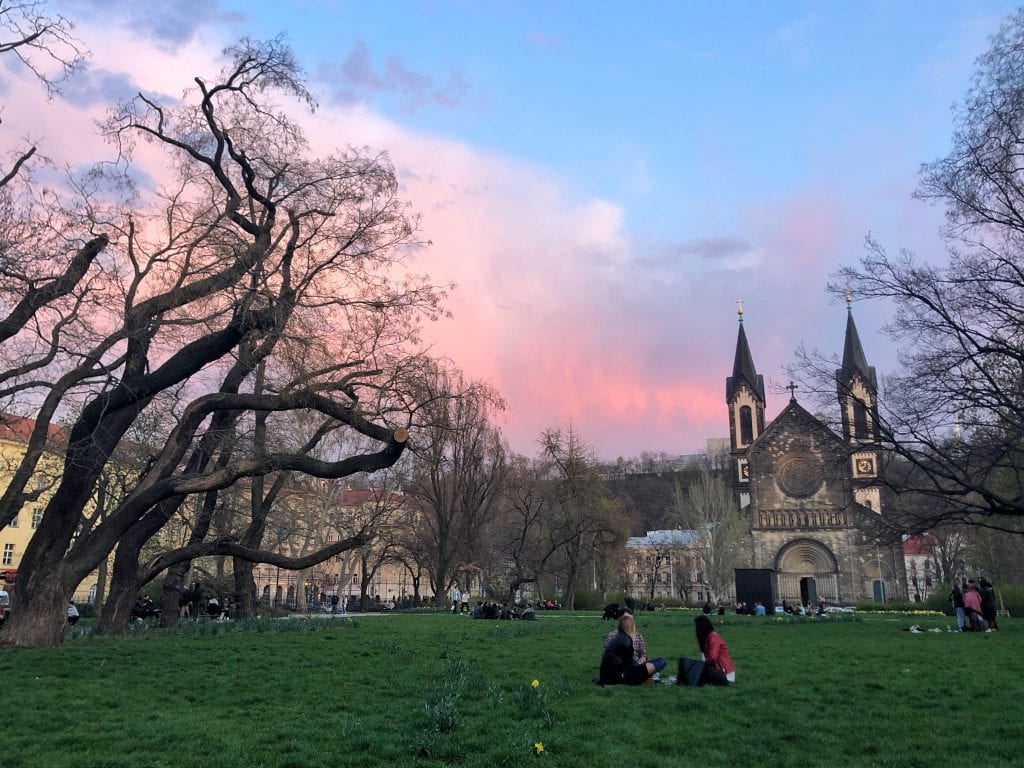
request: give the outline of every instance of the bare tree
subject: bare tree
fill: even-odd
[[[59,644],[67,599],[79,582],[129,537],[133,547],[159,533],[188,497],[227,489],[240,479],[287,471],[332,479],[391,466],[404,450],[411,392],[402,390],[403,347],[415,339],[418,319],[438,314],[442,292],[418,276],[395,281],[390,275],[416,237],[387,157],[349,150],[324,158],[310,158],[300,129],[271,98],[312,102],[291,51],[279,42],[244,41],[226,52],[230,64],[215,81],[198,78],[190,100],[170,107],[142,95],[114,111],[105,129],[129,163],[137,140],[146,141],[168,158],[169,185],[127,207],[104,203],[86,187],[64,218],[65,232],[99,233],[79,247],[105,253],[102,263],[93,257],[69,293],[47,302],[0,343],[7,367],[0,371],[0,395],[40,403],[28,452],[0,500],[0,521],[8,521],[21,507],[51,418],[61,404],[73,399],[83,404],[69,431],[63,471],[21,564],[15,609],[3,642],[27,646]],[[175,427],[119,506],[83,535],[80,525],[105,467],[131,427],[162,393],[177,388],[183,396]],[[281,414],[293,411],[316,413],[336,427],[360,433],[374,444],[370,451],[324,460],[296,450],[227,450],[234,414]],[[157,573],[176,562],[213,554],[302,569],[365,542],[359,534],[303,557],[290,557],[249,546],[244,535],[192,542],[143,564]],[[29,280],[0,272],[0,295],[12,295]],[[265,385],[254,387],[254,369],[261,359],[268,363]]]
[[[426,557],[436,606],[440,608],[445,604],[449,587],[457,581],[458,567],[473,557],[482,526],[492,513],[502,487],[506,451],[499,432],[490,423],[491,416],[504,405],[493,388],[478,382],[466,382],[461,373],[439,368],[423,381],[420,399],[423,404],[416,413],[417,434],[410,482],[405,490],[419,517],[422,533],[417,543]]]
[[[565,429],[547,429],[540,438],[542,455],[551,462],[554,487],[555,528],[561,531],[566,543],[560,550],[562,558],[564,582],[564,606],[571,611],[574,607],[576,590],[580,583],[584,567],[595,554],[594,544],[604,535],[612,536],[619,528],[617,506],[608,493],[606,485],[597,471],[597,460],[592,448],[586,442],[571,424]]]
[[[734,569],[744,563],[744,546],[748,525],[745,515],[737,506],[730,490],[720,474],[705,468],[685,494],[680,485],[676,486],[676,507],[682,528],[692,530],[695,534],[691,547],[699,565],[699,569],[711,593],[710,600],[717,601],[726,592],[734,577]]]
[[[895,318],[883,329],[900,348],[900,370],[886,379],[876,432],[890,459],[883,478],[894,492],[915,494],[927,501],[916,509],[906,509],[900,527],[917,532],[945,523],[964,523],[1016,533],[1024,507],[1024,190],[1024,10],[1006,18],[987,52],[979,58],[970,89],[956,109],[951,151],[944,157],[923,166],[916,197],[945,208],[947,261],[921,260],[904,250],[894,255],[870,238],[860,266],[840,269],[829,287],[837,296],[847,292],[854,298],[886,301],[895,307]],[[835,389],[833,370],[806,356],[798,362],[812,386]]]

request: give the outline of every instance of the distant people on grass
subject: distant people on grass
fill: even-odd
[[[987,625],[988,630],[997,630],[995,597],[994,588],[992,584],[985,577],[981,577],[979,583],[979,589],[981,596],[981,614]]]
[[[755,604],[754,612],[756,616],[766,616],[766,611],[765,607],[761,601],[757,601]]]
[[[724,640],[714,629],[712,622],[707,616],[701,615],[694,618],[696,639],[704,661],[705,665],[700,684],[724,686],[736,682],[736,668]]]
[[[955,611],[958,631],[963,632],[965,628],[965,616],[964,593],[959,584],[954,584],[949,596],[949,601]]]
[[[9,613],[10,601],[10,596],[6,588],[6,585],[0,585],[0,627],[2,627]]]
[[[77,623],[80,617],[79,611],[73,599],[69,601],[67,609],[67,623],[72,626]]]
[[[704,615],[711,615],[713,612],[713,608],[711,604],[710,599],[707,599],[703,606],[702,611]]]
[[[981,632],[986,631],[987,627],[981,612],[982,606],[982,597],[974,579],[970,579],[963,591],[966,618],[970,625],[973,631]]]
[[[646,659],[646,647],[642,637],[637,632],[633,615],[629,613],[623,613],[618,622],[618,628],[607,637],[602,656],[597,682],[603,685],[615,685],[619,684],[638,685],[645,683],[664,668],[666,660],[660,657],[650,660]],[[641,654],[636,654],[636,642],[639,635]]]

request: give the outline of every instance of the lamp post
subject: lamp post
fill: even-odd
[[[885,581],[884,579],[881,564],[879,548],[876,545],[876,566],[878,571],[880,587],[879,592],[882,604],[886,602],[886,596]]]

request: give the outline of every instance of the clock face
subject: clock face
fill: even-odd
[[[863,475],[874,474],[874,464],[872,459],[867,458],[856,459],[856,466],[858,473]]]
[[[749,479],[749,465],[745,463],[740,466],[740,475],[744,480]]]

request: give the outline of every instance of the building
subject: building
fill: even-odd
[[[293,529],[283,529],[278,547],[283,554],[294,557],[310,553],[340,540],[365,525],[374,527],[379,535],[369,545],[343,552],[313,567],[300,571],[284,569],[265,563],[254,564],[253,575],[258,597],[276,607],[301,610],[312,604],[328,602],[335,595],[349,603],[359,600],[364,580],[370,602],[399,605],[413,593],[410,574],[397,558],[390,529],[402,523],[403,500],[400,494],[371,489],[344,489],[335,494],[328,493],[322,498],[302,498],[291,507],[316,507],[312,514],[299,515],[306,523]]]
[[[789,401],[771,423],[765,421],[767,403],[763,377],[757,373],[743,323],[743,309],[739,310],[739,327],[733,371],[726,384],[732,463],[731,473],[736,500],[748,518],[751,571],[747,575],[771,588],[772,599],[832,604],[869,600],[907,599],[902,547],[881,537],[881,524],[887,512],[878,478],[880,454],[877,431],[877,382],[874,368],[868,365],[849,306],[841,368],[835,372],[841,417],[841,435],[799,404],[792,384]],[[744,590],[737,584],[737,599],[744,600]]]
[[[918,602],[927,600],[936,584],[940,581],[936,572],[936,564],[933,558],[932,551],[935,538],[927,534],[919,536],[908,536],[903,541],[903,551],[906,568],[906,588],[911,600]]]
[[[639,600],[644,600],[668,597],[680,597],[689,601],[703,601],[707,593],[707,585],[703,583],[696,566],[697,560],[692,549],[699,536],[697,531],[673,529],[669,530],[649,531],[644,537],[630,537],[626,544],[625,579],[628,585],[625,593]]]

